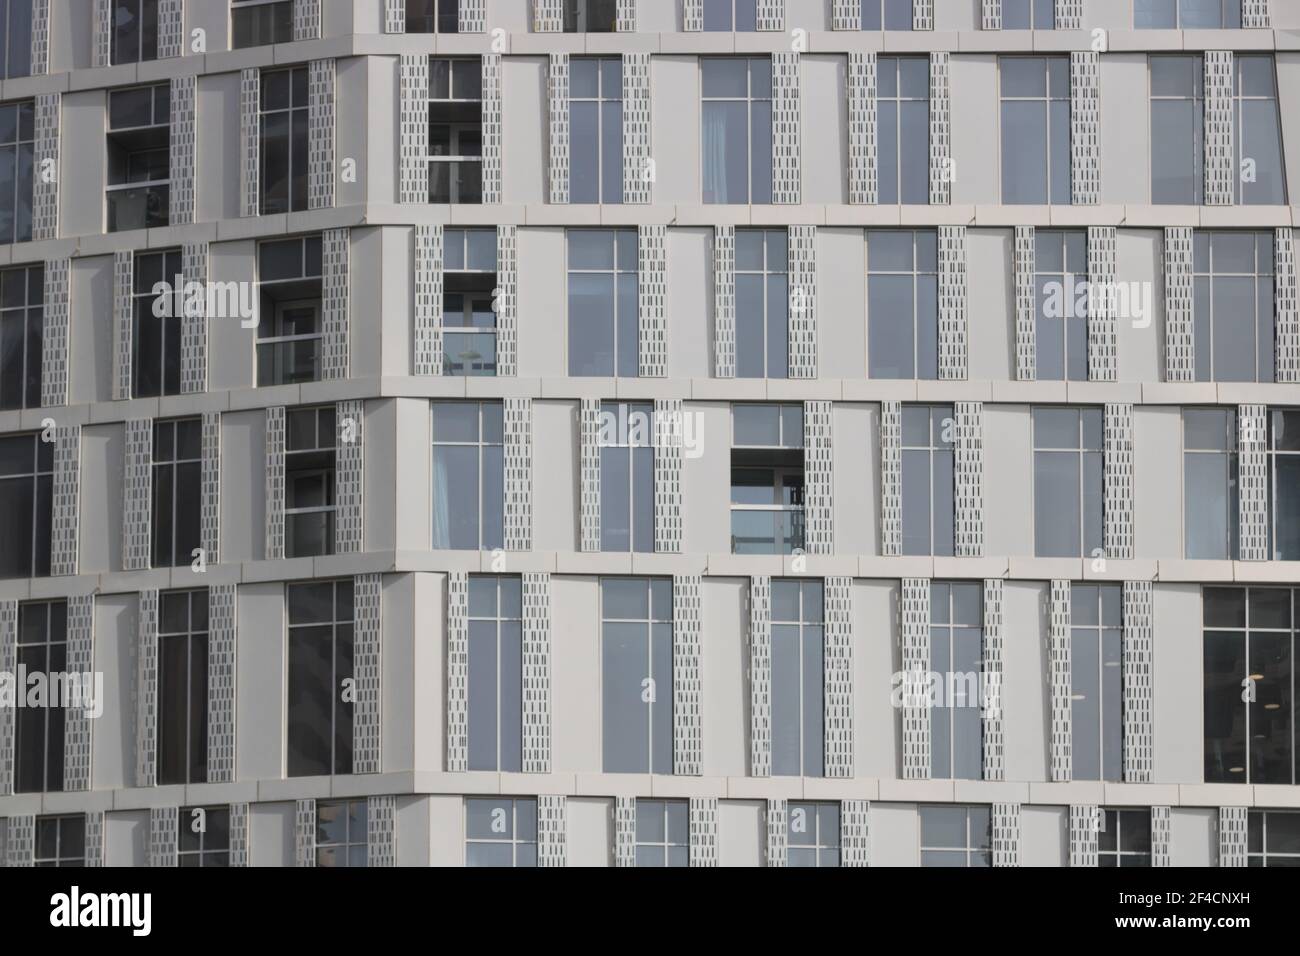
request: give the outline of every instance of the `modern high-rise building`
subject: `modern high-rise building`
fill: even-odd
[[[1300,322],[1294,230],[1300,189],[1300,2],[1269,0],[0,0],[0,857],[7,865],[1242,866],[1300,862]]]

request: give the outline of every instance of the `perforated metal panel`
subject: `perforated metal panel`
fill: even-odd
[[[616,32],[635,32],[637,28],[637,0],[617,0],[616,17]]]
[[[597,552],[601,551],[600,466],[601,402],[595,399],[582,399],[580,407],[580,519],[581,547],[583,552]]]
[[[832,778],[852,778],[854,774],[854,732],[853,703],[854,699],[851,578],[846,576],[833,576],[825,578],[824,625],[824,754],[825,776]]]
[[[982,0],[981,11],[981,30],[998,31],[1002,29],[1002,11],[1001,0]]]
[[[833,404],[829,401],[809,401],[804,403],[804,444],[805,482],[804,507],[805,529],[805,549],[812,554],[831,554],[834,550],[834,481],[832,435],[833,431]]]
[[[60,155],[61,93],[39,93],[35,98],[35,150],[32,219],[32,240],[39,241],[58,238],[59,227],[59,184],[61,176]]]
[[[1122,681],[1123,685],[1123,763],[1124,781],[1134,783],[1152,783],[1154,764],[1154,686],[1153,663],[1153,587],[1151,581],[1125,581],[1123,585]]]
[[[124,570],[142,570],[150,567],[152,534],[151,520],[153,511],[152,490],[153,419],[135,419],[125,422],[125,455],[123,484],[122,561]]]
[[[798,204],[801,200],[801,144],[800,61],[798,52],[776,52],[771,55],[772,79],[772,148],[773,182],[772,203],[777,204]]]
[[[468,575],[463,572],[452,571],[447,574],[447,690],[446,764],[448,772],[464,772],[468,770]]]
[[[115,401],[128,400],[132,397],[133,367],[133,253],[129,250],[118,250],[114,255],[113,314],[114,318],[113,333],[114,380],[113,397]]]
[[[1235,173],[1234,144],[1233,53],[1225,51],[1206,51],[1204,55],[1204,131],[1205,205],[1231,205],[1234,200]]]
[[[16,709],[12,707],[0,707],[0,796],[13,795],[15,782],[15,740],[14,729]],[[17,663],[17,602],[13,600],[0,600],[0,673],[15,674]]]
[[[201,418],[202,437],[201,495],[202,494],[200,539],[207,563],[214,564],[220,560],[220,473],[221,451],[221,412],[205,412]]]
[[[502,377],[513,377],[518,373],[518,276],[517,227],[513,225],[498,225],[497,230],[497,287],[494,291],[494,304],[497,326],[497,376]]]
[[[34,867],[35,847],[35,817],[31,815],[17,815],[8,817],[5,850],[5,867],[10,868],[21,868]]]
[[[1087,237],[1088,280],[1091,293],[1089,298],[1087,320],[1088,362],[1089,380],[1099,382],[1115,382],[1118,374],[1117,333],[1117,305],[1115,290],[1117,251],[1115,227],[1089,227]]]
[[[505,517],[504,546],[507,551],[530,551],[532,547],[532,503],[533,467],[532,402],[531,398],[506,398],[503,402],[504,426],[504,513]]]
[[[113,30],[113,0],[93,0],[92,19],[92,43],[93,51],[92,64],[96,69],[111,66],[111,42]]]
[[[184,0],[158,0],[158,58],[164,59],[182,56],[184,52]]]
[[[105,864],[105,838],[104,831],[105,813],[101,811],[90,811],[85,814],[84,821],[84,844],[85,852],[84,865],[88,868],[102,868]]]
[[[666,310],[667,288],[667,227],[663,225],[643,225],[638,228],[639,273],[638,278],[638,368],[640,377],[664,378],[668,373],[668,330]]]
[[[1020,804],[1015,803],[993,803],[991,817],[992,829],[992,851],[993,867],[1016,867],[1020,866],[1021,812]]]
[[[541,867],[562,867],[566,866],[567,848],[567,800],[565,796],[551,795],[540,795],[538,799],[538,832],[537,865]]]
[[[697,32],[703,30],[703,0],[682,0],[683,20],[683,31],[688,32]]]
[[[734,378],[736,370],[736,305],[735,282],[735,226],[719,225],[714,227],[713,256],[714,282],[714,373],[716,378]]]
[[[89,715],[87,708],[74,706],[64,710],[64,790],[69,791],[86,791],[91,789],[91,781],[94,719]],[[67,673],[77,675],[89,675],[94,673],[94,617],[95,599],[93,595],[75,595],[67,598]]]
[[[42,76],[48,74],[50,30],[50,0],[32,0],[31,68],[32,76]]]
[[[1151,811],[1151,867],[1156,868],[1165,868],[1171,866],[1171,846],[1172,842],[1171,823],[1171,808],[1167,806],[1152,806]]]
[[[443,369],[442,313],[444,280],[443,276],[444,234],[442,224],[414,226],[414,299],[413,356],[414,374],[418,376],[441,376]]]
[[[938,366],[939,378],[945,380],[966,380],[968,367],[967,322],[967,269],[966,230],[964,226],[939,226],[938,231],[938,320]]]
[[[404,34],[406,30],[406,0],[384,0],[384,33],[389,34]]]
[[[694,867],[715,867],[719,864],[718,803],[717,798],[691,798],[688,805],[689,823],[689,866]]]
[[[462,33],[483,33],[486,29],[486,0],[460,0],[458,14],[458,30]]]
[[[549,573],[524,573],[522,579],[523,706],[523,771],[529,773],[549,773],[551,769],[551,676],[550,659],[551,593]]]
[[[533,32],[563,32],[563,0],[531,0],[533,15]]]
[[[321,18],[321,0],[293,0],[294,41],[312,40],[320,38],[322,25]]]
[[[336,482],[335,552],[341,554],[358,553],[364,550],[364,431],[365,406],[361,400],[338,402],[336,409]]]
[[[482,72],[482,180],[481,196],[483,204],[496,204],[501,202],[502,167],[503,159],[502,134],[502,98],[501,89],[502,63],[500,54],[483,55]]]
[[[865,867],[869,866],[870,848],[870,803],[866,800],[845,800],[841,802],[840,829],[841,863],[842,867]]]
[[[78,572],[81,425],[57,426],[55,433],[51,544],[51,574],[55,576],[74,575]]]
[[[1055,7],[1056,30],[1077,30],[1083,28],[1083,12],[1084,0],[1056,0]]]
[[[814,225],[792,225],[788,230],[789,301],[788,305],[789,371],[791,379],[814,379],[818,376],[819,350],[817,314],[817,277],[816,254],[817,232]]]
[[[1070,53],[1070,109],[1072,185],[1072,202],[1077,205],[1091,205],[1099,202],[1101,178],[1100,169],[1101,148],[1100,101],[1100,66],[1098,53],[1088,51]]]
[[[1293,231],[1290,227],[1281,227],[1275,230],[1275,273],[1276,381],[1280,383],[1300,383],[1300,305],[1298,301],[1296,260]]]
[[[1133,409],[1130,403],[1106,403],[1104,414],[1104,546],[1106,557],[1118,559],[1132,559],[1134,551]]]
[[[308,131],[308,204],[310,209],[332,208],[335,203],[335,151],[336,133],[335,110],[336,64],[333,58],[309,61]]]
[[[862,28],[860,0],[832,0],[831,26],[834,31],[858,31]]]
[[[314,868],[316,864],[316,846],[315,842],[316,826],[316,801],[312,799],[299,799],[296,804],[295,819],[295,859],[297,867]]]
[[[951,184],[953,177],[953,159],[951,149],[950,89],[949,54],[945,52],[930,53],[929,155],[930,163],[930,204],[935,205],[948,205],[951,201]]]
[[[354,576],[354,614],[355,626],[354,649],[355,701],[353,716],[353,734],[354,774],[381,773],[382,742],[382,576],[376,572]]]
[[[1001,695],[1004,675],[1004,648],[1003,583],[1001,579],[985,579],[983,590],[983,638],[981,648],[981,665],[984,683],[981,693],[982,770],[984,780],[999,781],[1005,780],[1005,739]]]
[[[680,399],[658,400],[654,402],[654,426],[655,440],[653,452],[654,516],[655,551],[659,553],[680,553],[682,546],[683,518],[682,511],[683,489],[683,437],[684,421],[683,404]]]
[[[905,675],[905,685],[909,691],[918,690],[930,670],[931,631],[930,580],[922,578],[905,578],[901,580],[900,621],[901,664]],[[929,779],[931,774],[931,708],[916,693],[905,694],[902,710],[902,778],[916,780]]]
[[[650,53],[624,53],[622,59],[623,185],[623,202],[627,204],[646,204],[651,202],[654,177],[654,168],[652,156],[652,92],[650,78]]]
[[[1069,782],[1072,778],[1071,649],[1071,588],[1069,580],[1052,580],[1050,589],[1048,661],[1051,723],[1050,754],[1051,782]]]
[[[260,214],[260,70],[254,66],[241,71],[240,121],[241,185],[241,216],[254,217]]]
[[[703,770],[703,674],[702,639],[703,625],[701,576],[695,575],[675,575],[673,581],[673,646],[672,650],[673,706],[673,773],[679,775],[701,775]]]
[[[877,55],[873,52],[849,52],[848,57],[848,128],[849,204],[875,204],[878,200],[878,150],[876,90],[877,80]],[[846,23],[859,22],[859,8],[856,3],[850,3],[854,19],[841,21]],[[843,26],[838,29],[858,29],[852,26]]]
[[[70,258],[46,259],[44,266],[44,299],[41,372],[42,376],[41,402],[44,407],[66,406],[68,399],[68,388],[70,309]]]
[[[429,63],[427,55],[403,54],[399,61],[399,97],[400,101],[399,138],[399,202],[404,203],[427,203],[429,199],[428,164],[427,158],[429,123]]]
[[[958,557],[981,557],[984,549],[983,448],[983,423],[982,402],[959,402],[954,405],[955,426],[954,459],[954,484],[955,552]]]
[[[280,560],[284,558],[285,546],[285,409],[282,405],[266,408],[265,424],[266,483],[265,490],[265,560]]]
[[[631,797],[616,797],[614,810],[615,830],[615,844],[614,848],[615,866],[619,868],[634,868],[636,864],[636,799]]]
[[[1267,446],[1268,436],[1268,407],[1261,404],[1246,404],[1238,407],[1238,491],[1239,559],[1245,561],[1265,561],[1269,559],[1269,475]]]
[[[195,296],[192,302],[187,292],[181,322],[181,391],[186,394],[197,394],[207,391],[208,320],[206,294]],[[186,288],[207,290],[208,272],[208,244],[204,242],[186,243],[182,248],[182,274]]]
[[[771,581],[768,576],[750,578],[749,601],[750,609],[749,672],[751,712],[750,743],[751,758],[750,775],[756,777],[768,777],[771,773],[771,753],[772,735],[771,712],[772,651],[771,638]]]
[[[207,705],[208,783],[230,783],[235,781],[237,714],[237,593],[235,584],[222,584],[209,587],[208,701]]]
[[[327,380],[339,380],[348,378],[350,364],[349,331],[350,267],[350,230],[346,228],[324,230],[322,234],[323,273],[322,282],[322,379]]]
[[[787,801],[783,799],[768,799],[765,817],[767,839],[766,844],[766,866],[771,867],[787,867]]]
[[[1269,0],[1242,0],[1242,27],[1249,29],[1269,29],[1271,25],[1271,18],[1269,10]]]
[[[781,31],[785,29],[785,6],[786,0],[756,0],[756,27],[758,31]]]
[[[174,806],[151,808],[149,812],[149,865],[153,868],[170,868],[179,866],[179,808]]]
[[[1193,240],[1191,227],[1166,227],[1164,233],[1165,354],[1166,380],[1172,382],[1193,382],[1195,375],[1194,347],[1193,278]]]
[[[195,222],[195,185],[197,148],[196,119],[196,100],[197,76],[190,75],[171,78],[170,87],[169,225],[182,225]]]
[[[387,868],[396,866],[396,798],[390,795],[377,795],[367,797],[367,867]]]
[[[251,843],[249,821],[249,805],[245,803],[231,803],[228,808],[229,818],[229,865],[233,868],[241,868],[250,866]]]
[[[1099,837],[1101,814],[1100,808],[1093,805],[1071,805],[1069,809],[1069,866],[1074,867],[1097,867],[1099,863]]]
[[[901,554],[902,528],[901,475],[901,403],[887,401],[880,404],[881,494],[881,553],[885,556],[896,556]]]
[[[549,57],[548,81],[549,135],[548,196],[551,204],[568,204],[570,197],[569,67],[569,55],[565,53],[552,53]]]
[[[1220,807],[1219,812],[1219,867],[1243,867],[1247,865],[1247,833],[1248,811],[1247,807]]]

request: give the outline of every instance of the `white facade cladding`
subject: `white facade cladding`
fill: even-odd
[[[1245,0],[1238,28],[1148,29],[1112,0],[881,4],[792,0],[728,5],[689,0],[289,3],[275,42],[253,47],[237,7],[165,0],[138,45],[107,2],[40,0],[32,5],[31,74],[4,80],[33,176],[0,212],[0,320],[24,341],[0,367],[0,440],[19,507],[1,506],[0,674],[66,654],[66,671],[103,675],[102,698],[73,708],[41,749],[19,730],[28,714],[0,707],[0,860],[42,866],[51,828],[72,827],[85,865],[189,866],[189,853],[239,866],[534,864],[917,866],[957,851],[994,866],[1272,865],[1288,851],[1252,840],[1295,807],[1297,745],[1278,736],[1265,760],[1243,690],[1262,707],[1287,680],[1243,656],[1268,608],[1299,605],[1295,471],[1300,334],[1295,257],[1300,8]],[[934,812],[960,810],[984,828],[968,847],[934,843]],[[121,177],[114,156],[148,148],[151,179]],[[1296,620],[1265,629],[1295,639]]]

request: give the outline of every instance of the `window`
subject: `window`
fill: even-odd
[[[40,434],[0,436],[0,578],[20,578],[50,575],[51,548],[53,464],[54,443],[42,441]]]
[[[731,524],[732,554],[790,554],[804,545],[804,459],[803,408],[799,405],[736,405],[733,409],[733,446],[731,454]]]
[[[344,682],[353,679],[353,581],[349,579],[287,585],[286,590],[288,613],[288,777],[353,773],[353,703],[350,695],[344,696]]]
[[[1135,0],[1135,28],[1197,29],[1242,28],[1241,0]]]
[[[938,301],[937,232],[924,230],[868,230],[867,235],[868,374],[870,378],[891,379],[938,379]]]
[[[575,33],[606,32],[615,32],[616,26],[618,0],[563,0],[563,16],[564,32]]]
[[[569,376],[635,376],[639,375],[638,322],[638,237],[635,229],[612,230],[572,230],[568,232],[568,298]]]
[[[1122,586],[1118,584],[1087,585],[1075,583],[1071,587],[1071,744],[1073,780],[1121,781],[1123,774]]]
[[[1248,865],[1267,867],[1300,866],[1300,813],[1289,811],[1269,811],[1250,809],[1248,813],[1247,848]]]
[[[261,74],[260,159],[260,211],[263,216],[308,209],[309,113],[309,71],[305,65],[286,69],[266,70]]]
[[[181,394],[181,347],[183,316],[172,309],[165,309],[161,316],[154,311],[159,298],[155,293],[155,286],[162,282],[172,289],[182,275],[182,255],[179,249],[165,252],[137,253],[133,258],[132,309],[133,313],[132,362],[133,398],[142,398]]]
[[[757,30],[757,0],[703,0],[703,29],[707,31],[730,32],[753,32]]]
[[[322,241],[319,234],[300,238],[262,242],[258,246],[258,273],[260,304],[257,346],[257,383],[259,387],[317,381],[321,379],[323,352],[322,297],[323,292]]]
[[[317,801],[316,861],[317,867],[366,867],[368,863],[368,805],[365,799],[339,801]]]
[[[929,61],[923,57],[880,56],[877,65],[877,113],[878,203],[928,204],[929,200]]]
[[[156,422],[154,426],[152,486],[152,566],[156,568],[181,566],[189,563],[201,547],[202,475],[202,421],[197,418]]]
[[[792,803],[787,807],[787,865],[791,867],[840,867],[840,807],[838,803],[829,802],[815,803]]]
[[[1201,54],[1150,57],[1151,161],[1151,197],[1154,204],[1204,204],[1204,166],[1205,140],[1204,59]]]
[[[913,0],[861,0],[861,24],[863,30],[911,31],[913,27]]]
[[[459,32],[459,8],[461,0],[406,0],[406,34],[433,33],[453,34]]]
[[[1071,204],[1070,67],[1068,57],[1048,57],[1003,57],[999,59],[1001,75],[1002,201],[1006,204]]]
[[[906,555],[953,556],[955,548],[954,410],[952,406],[904,405],[902,411],[902,553]]]
[[[447,376],[493,376],[497,374],[496,354],[497,332],[494,296],[497,286],[497,238],[495,229],[462,229],[448,228],[444,230],[443,324],[443,374]]]
[[[669,774],[673,773],[673,613],[672,580],[667,578],[605,578],[601,583],[602,645],[601,649],[603,768],[606,773],[646,773]]]
[[[469,579],[468,610],[468,770],[520,772],[522,768],[522,607],[521,578],[473,575]]]
[[[1087,237],[1084,231],[1035,230],[1036,368],[1038,380],[1069,381],[1088,381],[1087,325],[1088,275],[1086,249]]]
[[[653,405],[648,403],[605,402],[602,406],[602,418],[600,458],[600,499],[601,551],[654,552],[654,480]]]
[[[1184,556],[1189,559],[1237,559],[1239,544],[1239,498],[1236,411],[1231,409],[1188,409],[1183,410],[1184,452]]]
[[[158,59],[158,26],[159,0],[113,0],[113,26],[110,61],[113,65],[154,60]]]
[[[1041,30],[1055,29],[1055,0],[1002,0],[1002,30],[1036,29]]]
[[[1148,808],[1124,810],[1102,808],[1100,815],[1099,850],[1098,863],[1099,867],[1151,867],[1151,812]]]
[[[447,402],[432,402],[433,480],[433,549],[490,550],[504,546],[504,468],[503,413],[501,403]]]
[[[1033,412],[1035,555],[1041,557],[1086,557],[1103,553],[1103,411],[1095,408],[1035,408]]]
[[[621,59],[614,57],[595,58],[575,57],[570,60],[569,124],[570,132],[570,203],[619,203],[623,202],[622,67]]]
[[[1294,592],[1287,588],[1207,587],[1203,589],[1204,657],[1205,782],[1209,783],[1296,784],[1296,753],[1293,705],[1295,682]]]
[[[1273,409],[1270,413],[1269,450],[1269,486],[1271,551],[1274,560],[1300,560],[1300,410]]]
[[[335,406],[302,409],[290,409],[287,414],[287,438],[285,460],[285,558],[333,554],[335,541],[337,424]]]
[[[991,814],[988,806],[924,806],[919,808],[920,817],[921,867],[992,867],[991,841]]]
[[[931,670],[940,680],[935,702],[931,709],[931,776],[936,779],[983,779],[983,761],[981,711],[983,703],[983,629],[982,585],[974,582],[933,582],[931,586]]]
[[[537,863],[537,802],[535,798],[467,798],[465,802],[466,810],[466,865],[473,867],[535,867]]]
[[[85,867],[85,818],[83,813],[74,815],[37,817],[36,822],[34,866],[48,868]]]
[[[1195,380],[1200,381],[1274,382],[1274,255],[1272,231],[1197,231],[1193,234]]]
[[[41,407],[44,279],[43,264],[0,270],[0,409],[6,410]]]
[[[294,38],[293,15],[293,0],[232,0],[231,6],[232,26],[232,50],[262,45],[291,42]]]
[[[17,753],[15,760],[15,793],[57,792],[64,790],[64,737],[65,707],[22,707],[16,709],[14,734]],[[67,610],[65,601],[19,603],[16,665],[29,675],[44,674],[48,680],[67,671]]]
[[[772,202],[773,174],[772,134],[772,74],[770,57],[709,57],[702,60],[702,166],[704,203],[768,204]]]
[[[789,373],[789,268],[788,235],[786,229],[737,229],[735,235],[735,356],[737,377],[785,379]]]
[[[178,866],[183,867],[229,867],[230,830],[228,806],[216,807],[181,807],[178,814]]]
[[[208,593],[206,589],[161,592],[158,623],[157,784],[162,785],[202,783],[207,781],[208,617]]]
[[[821,777],[824,773],[824,633],[823,585],[820,580],[805,581],[774,579],[771,583],[771,774],[776,775]]]
[[[689,867],[689,805],[687,800],[660,800],[636,799],[635,863],[636,867]]]
[[[482,202],[482,67],[479,59],[430,58],[429,67],[429,203],[477,204]]]
[[[1244,54],[1234,56],[1234,150],[1238,174],[1235,178],[1235,202],[1244,205],[1266,204],[1281,205],[1287,203],[1285,183],[1279,108],[1274,59],[1271,54]]]
[[[31,72],[31,57],[33,14],[33,0],[0,0],[0,46],[0,78],[9,79],[29,76]]]
[[[33,178],[35,137],[34,122],[34,101],[29,101],[0,105],[0,244],[27,241],[32,238],[32,213],[34,182]]]

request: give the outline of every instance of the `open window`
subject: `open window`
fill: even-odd
[[[109,129],[107,137],[107,232],[166,226],[169,221],[170,167],[170,86],[166,83],[109,92]]]
[[[789,554],[804,547],[804,440],[803,409],[801,405],[737,405],[733,410],[733,445],[731,455],[731,510],[732,552],[738,554]]]
[[[460,58],[456,59],[434,57],[430,61],[429,145],[429,203],[479,204],[482,200],[482,69],[479,59]]]
[[[258,256],[260,305],[257,347],[257,386],[266,386],[316,381],[320,379],[322,359],[322,259],[321,236],[313,236],[260,243]]]
[[[336,409],[332,406],[288,410],[287,417],[287,436],[285,460],[285,558],[326,555],[334,553],[336,501]]]
[[[493,376],[497,374],[496,354],[497,334],[493,295],[497,285],[497,239],[495,229],[449,229],[444,231],[443,374],[449,376]]]

